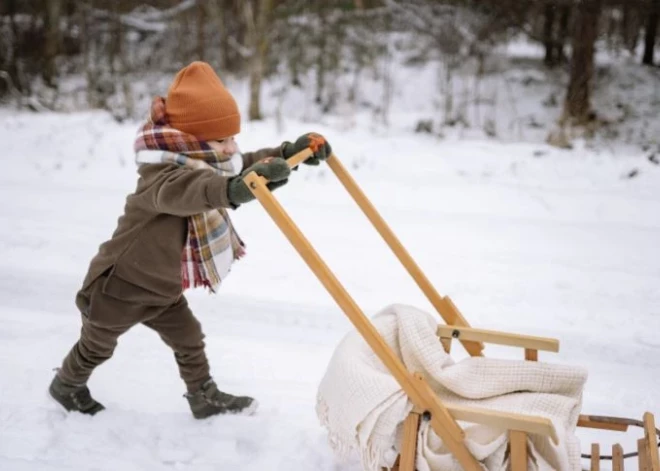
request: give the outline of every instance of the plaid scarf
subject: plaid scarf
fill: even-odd
[[[182,252],[181,269],[183,290],[192,287],[205,286],[213,293],[224,277],[229,273],[232,262],[245,254],[244,245],[233,227],[228,214],[222,207],[189,217],[187,239]],[[134,145],[137,165],[166,162],[195,169],[208,169],[224,176],[234,176],[241,169],[242,161],[239,155],[228,157],[219,155],[205,142],[169,126],[165,110],[165,98],[156,96],[152,102],[149,119],[139,130]],[[236,169],[233,160],[236,156],[240,159]],[[149,152],[154,150],[163,152]]]

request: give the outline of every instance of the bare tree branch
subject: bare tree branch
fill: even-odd
[[[165,10],[160,11],[156,11],[146,14],[140,15],[140,19],[144,21],[151,22],[159,22],[166,21],[178,16],[182,13],[191,9],[196,6],[198,2],[205,1],[203,0],[185,0],[173,7]]]
[[[240,56],[246,59],[250,58],[254,52],[250,48],[238,42],[232,35],[227,38],[228,43],[232,48],[238,52]]]
[[[160,11],[150,11],[146,13],[140,13],[140,8],[134,10],[130,13],[120,15],[119,20],[123,26],[139,31],[149,33],[163,33],[168,27],[167,22],[172,19],[196,6],[199,0],[186,0],[181,3],[169,9]],[[86,9],[94,18],[111,21],[114,17],[113,12],[91,7],[82,3],[82,8]]]

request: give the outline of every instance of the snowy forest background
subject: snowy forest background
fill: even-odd
[[[37,110],[108,109],[118,121],[143,116],[151,95],[164,92],[175,70],[198,58],[211,63],[236,94],[243,89],[247,100],[245,115],[251,120],[285,116],[314,121],[333,118],[349,127],[362,115],[374,126],[401,125],[411,130],[439,135],[480,136],[502,139],[544,141],[568,149],[576,137],[642,146],[651,152],[657,150],[657,117],[660,110],[660,71],[655,66],[660,0],[408,0],[303,1],[251,0],[119,1],[8,0],[0,4],[0,98],[5,104]],[[392,118],[405,112],[403,121]]]
[[[64,412],[47,394],[54,370],[79,336],[80,322],[74,299],[93,255],[113,231],[137,179],[133,142],[154,94],[164,95],[177,69],[199,58],[210,62],[235,96],[243,117],[238,143],[244,151],[274,146],[312,130],[327,135],[336,153],[440,293],[451,297],[473,327],[557,338],[562,346],[557,354],[542,354],[538,360],[587,368],[589,375],[581,408],[585,414],[639,418],[648,410],[660,418],[660,256],[660,101],[659,0],[357,0],[353,1],[245,0],[1,0],[0,17],[0,281],[0,469],[15,471],[215,471],[219,469],[361,471],[356,455],[345,462],[333,454],[315,412],[317,387],[337,346],[353,326],[257,202],[244,204],[231,217],[249,250],[215,296],[195,289],[185,295],[203,326],[213,376],[224,391],[257,397],[261,408],[255,417],[218,417],[202,423],[191,418],[172,353],[155,333],[140,325],[123,335],[112,359],[97,368],[88,385],[107,410],[93,418]],[[368,317],[391,303],[411,304],[437,317],[434,309],[325,166],[302,166],[276,196]],[[627,453],[636,450],[639,429],[624,434],[579,428],[576,433],[586,454],[596,441],[605,455],[619,442]],[[486,356],[522,360],[522,351],[488,344]],[[457,346],[451,354],[459,362],[466,354]]]

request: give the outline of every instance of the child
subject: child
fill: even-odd
[[[301,136],[295,143],[285,142],[278,147],[240,154],[234,138],[240,131],[240,115],[235,101],[211,67],[203,62],[194,62],[178,72],[165,98],[157,97],[153,100],[149,121],[139,130],[135,145],[139,177],[135,192],[127,197],[124,212],[111,239],[101,245],[76,296],[76,304],[82,315],[81,336],[63,361],[49,388],[51,396],[66,409],[92,415],[105,408],[92,398],[86,384],[94,368],[112,356],[118,337],[137,324],[142,324],[156,331],[173,351],[181,377],[188,387],[186,396],[195,419],[228,413],[253,414],[258,404],[253,398],[233,395],[220,391],[210,375],[201,326],[191,311],[183,294],[186,288],[205,286],[213,292],[229,272],[232,262],[244,255],[244,245],[230,221],[226,208],[234,209],[255,198],[241,178],[251,171],[268,178],[271,191],[287,183],[290,171],[285,159],[308,147],[315,152],[306,163],[314,165],[330,156],[331,148],[322,136],[312,133]]]

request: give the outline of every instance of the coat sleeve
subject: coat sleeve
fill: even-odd
[[[265,148],[252,152],[247,152],[242,154],[243,164],[243,168],[244,170],[260,160],[267,157],[281,157],[281,152],[280,147],[275,147],[273,148]]]
[[[229,177],[221,176],[211,171],[200,169],[191,169],[174,165],[160,164],[147,164],[145,169],[140,172],[142,177],[139,182],[136,196],[140,198],[141,202],[151,211],[185,217],[218,208],[236,208],[229,201],[227,194],[227,188]]]

